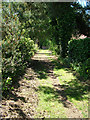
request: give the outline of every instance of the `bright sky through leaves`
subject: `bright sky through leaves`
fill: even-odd
[[[88,1],[84,0],[78,0],[79,4],[81,4],[83,8],[84,7],[86,6],[86,2]]]

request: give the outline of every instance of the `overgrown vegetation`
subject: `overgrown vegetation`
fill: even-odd
[[[12,83],[14,83],[16,76],[21,76],[17,73],[23,74],[20,72],[25,70],[27,64],[31,62],[29,61],[36,51],[37,47],[42,48],[42,46],[46,46],[46,48],[48,48],[53,51],[54,54],[58,54],[60,58],[61,57],[64,58],[69,64],[73,66],[73,68],[79,72],[80,74],[85,80],[89,78],[89,40],[90,38],[88,38],[81,40],[70,40],[73,34],[77,35],[78,34],[84,34],[84,28],[82,32],[82,27],[81,27],[84,23],[85,29],[85,35],[89,36],[89,14],[87,14],[86,10],[90,9],[89,8],[88,6],[84,8],[77,3],[30,3],[32,2],[18,3],[13,2],[11,3],[7,2],[3,2],[2,5],[3,12],[2,13],[2,19],[3,17],[2,26],[2,31],[3,29],[2,38],[2,56],[3,60],[2,64],[3,64],[2,68],[3,86],[3,90],[8,90],[10,87]],[[78,17],[82,16],[82,25],[79,25],[80,21]]]
[[[17,12],[16,9],[16,4],[10,3],[3,3],[3,15],[2,13],[3,20],[2,27],[3,31],[2,38],[3,36],[2,47],[2,56],[3,60],[2,65],[2,75],[3,81],[2,79],[3,85],[2,87],[3,91],[8,90],[12,88],[11,85],[15,82],[14,79],[21,74],[22,74],[27,64],[27,62],[29,62],[31,57],[33,56],[36,50],[36,49],[33,39],[32,41],[29,35],[28,37],[26,32],[25,34],[26,29],[24,30],[26,24],[23,20],[23,23],[21,22],[19,16],[17,15],[19,4],[17,7]],[[23,29],[21,25],[21,24],[24,24]]]
[[[73,39],[75,40],[71,40],[69,41],[68,52],[68,56],[72,62],[79,62],[77,63],[81,62],[82,63],[89,58],[89,49],[90,39],[88,38],[84,38],[86,39],[81,39],[77,40]]]

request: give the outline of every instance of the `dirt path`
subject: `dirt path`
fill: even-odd
[[[2,118],[25,118],[23,119],[30,117],[28,118],[33,118],[35,117],[37,113],[36,109],[38,106],[39,102],[38,93],[37,95],[38,88],[41,84],[40,85],[40,80],[44,79],[48,77],[50,77],[50,83],[52,84],[54,92],[57,94],[58,94],[58,101],[62,102],[62,103],[64,107],[65,113],[68,119],[69,118],[82,118],[82,116],[79,110],[69,101],[68,100],[64,92],[64,88],[62,88],[62,87],[59,80],[58,81],[58,77],[54,75],[53,70],[55,64],[50,62],[52,61],[47,58],[57,59],[57,57],[53,56],[52,55],[50,51],[46,51],[45,53],[41,52],[39,52],[33,57],[30,65],[27,69],[25,75],[22,77],[17,86],[9,95],[8,99],[3,99],[2,102]],[[49,86],[47,82],[42,84],[43,86],[47,84],[49,88]],[[41,114],[41,118],[44,117],[43,113],[39,113]]]

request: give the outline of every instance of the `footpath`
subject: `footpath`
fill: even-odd
[[[67,97],[64,89],[65,89],[60,82],[59,78],[60,76],[55,74],[54,71],[55,63],[51,62],[52,59],[57,60],[57,57],[53,55],[52,54],[50,51],[46,50],[39,50],[32,59],[30,64],[26,70],[26,71],[23,77],[19,81],[17,85],[16,83],[15,89],[7,96],[9,96],[8,99],[5,99],[5,97],[2,101],[2,109],[1,114],[2,112],[2,118],[24,118],[22,119],[29,118],[82,118],[82,116],[81,111],[74,106],[72,102],[69,101]],[[70,75],[72,74],[68,73],[66,74],[70,74]]]

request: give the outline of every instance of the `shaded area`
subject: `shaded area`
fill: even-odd
[[[15,104],[12,106],[11,104],[10,107],[9,112],[13,112],[14,111],[15,112],[16,110],[16,112],[19,116],[19,118],[23,118],[23,119],[27,118],[27,115],[21,110],[19,105]]]
[[[30,66],[34,71],[37,75],[38,78],[41,79],[47,79],[48,75],[49,76],[55,77],[53,73],[54,65],[52,65],[52,63],[48,61],[34,60],[32,60]]]
[[[7,98],[6,99],[4,98],[2,98],[6,100],[5,102],[3,102],[4,100],[2,101],[2,107],[5,106],[5,108],[7,111],[5,112],[4,114],[2,114],[2,116],[1,116],[2,118],[5,117],[5,114],[7,116],[7,113],[6,112],[8,111],[9,112],[12,113],[12,115],[17,116],[18,118],[22,118],[25,119],[28,116],[24,113],[24,111],[21,109],[21,106],[18,104],[18,100],[20,102],[20,105],[21,103],[27,103],[27,101],[25,100],[25,97],[22,97],[15,93],[13,93],[13,91],[10,92],[10,90],[7,96]],[[7,102],[10,105],[8,106],[8,110],[6,109],[7,108]],[[15,115],[16,113],[17,115]],[[7,100],[6,100],[7,99]],[[9,100],[9,101],[8,101]],[[18,117],[19,116],[19,117]]]
[[[20,100],[19,99],[24,102],[26,103],[27,101],[26,102],[25,97],[22,97],[18,96],[18,94],[11,92],[10,91],[7,97],[8,101],[10,99],[16,101]]]
[[[7,98],[7,95],[10,95],[12,90],[11,87],[15,87],[13,88],[18,89],[20,87],[19,80],[20,82],[22,78],[25,74],[28,66],[28,62],[27,65],[25,62],[26,66],[22,65],[24,66],[20,66],[15,69],[17,69],[15,75],[16,76],[12,76],[12,82],[10,86],[9,84],[9,89],[7,91],[3,91],[2,96],[3,94],[3,98]],[[9,74],[8,76],[10,76]]]
[[[65,91],[68,96],[77,100],[81,100],[82,101],[84,99],[88,99],[88,97],[84,98],[86,97],[83,97],[83,95],[88,95],[89,85],[83,82],[82,84],[78,79],[74,79],[71,81],[66,83],[69,85],[65,86]]]
[[[69,108],[70,106],[71,105],[72,105],[67,99],[64,89],[60,88],[55,88],[54,86],[54,88],[47,86],[39,86],[39,90],[38,88],[39,91],[44,93],[46,96],[44,100],[47,102],[50,101],[54,102],[57,101],[60,103],[62,103],[64,106],[65,107]]]
[[[71,70],[71,67],[67,64],[69,63],[66,63],[63,61],[56,60],[58,61],[54,60],[53,59],[52,63],[55,63],[55,68],[56,70],[61,69],[63,69],[67,71],[67,73],[72,73],[76,78],[77,79],[72,79],[72,80],[68,82],[66,81],[63,82],[66,84],[62,85],[57,85],[58,88],[64,88],[64,93],[71,98],[73,98],[77,100],[80,100],[87,99],[89,98],[84,98],[83,95],[87,95],[89,91],[89,82],[87,81],[82,80],[82,79],[78,73],[73,70]]]
[[[87,94],[86,89],[88,88],[85,86],[78,86],[76,82],[73,80],[73,81],[68,83],[69,85],[59,85],[61,84],[54,85],[54,87],[53,88],[48,86],[39,86],[39,90],[38,88],[39,91],[44,93],[45,94],[49,96],[45,97],[45,101],[47,102],[50,101],[54,101],[52,102],[57,101],[63,104],[65,108],[66,106],[68,108],[73,105],[72,104],[70,101],[69,102],[67,96],[68,96],[75,99],[80,101],[81,100],[82,102],[83,99],[87,99],[87,97],[85,98],[81,97],[85,94]],[[74,84],[71,86],[73,87],[69,86],[70,84],[70,83]]]
[[[65,95],[71,97],[69,98],[73,98],[77,100],[82,101],[83,99],[87,99],[89,97],[84,98],[86,97],[83,97],[83,95],[87,95],[87,93],[88,95],[87,90],[89,86],[87,85],[88,86],[84,85],[80,85],[77,80],[72,80],[72,81],[65,83],[68,85],[54,85],[58,88],[56,89],[62,89],[60,88],[64,89],[63,93],[64,91]]]

